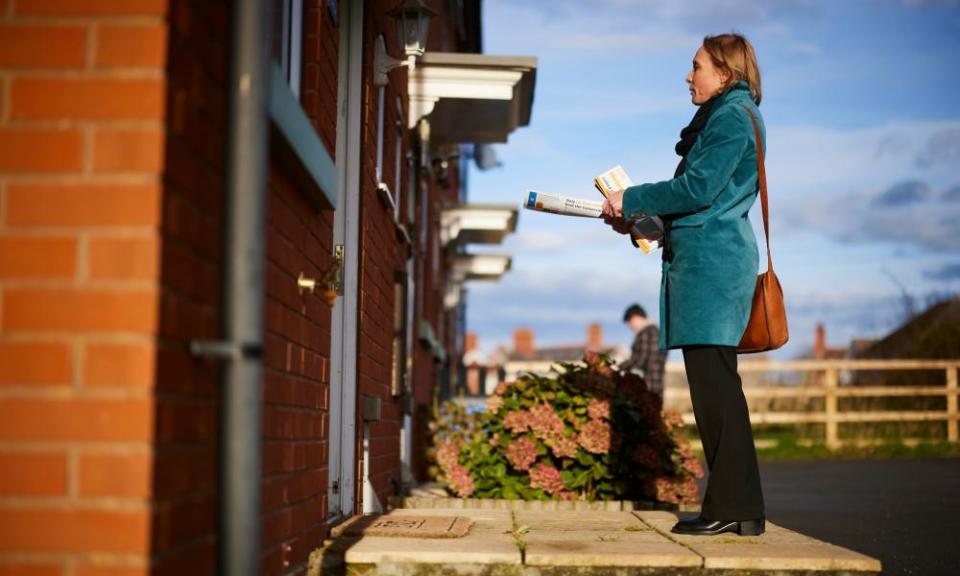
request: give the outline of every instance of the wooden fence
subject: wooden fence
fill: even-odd
[[[960,360],[943,361],[923,360],[833,360],[749,361],[739,362],[739,371],[746,381],[751,373],[764,373],[772,377],[786,373],[822,374],[822,382],[815,385],[744,385],[743,389],[748,402],[761,398],[825,398],[823,411],[758,411],[751,408],[751,422],[755,424],[788,424],[821,423],[825,424],[825,441],[828,447],[835,448],[844,443],[838,436],[839,423],[922,422],[945,421],[947,426],[947,441],[958,442],[958,372]],[[943,370],[945,374],[945,385],[928,386],[840,386],[840,373],[863,371],[889,371],[894,370]],[[838,410],[838,397],[920,397],[935,396],[946,397],[946,410],[910,410],[902,411]],[[669,405],[679,400],[689,401],[689,390],[684,386],[667,386],[665,393],[665,403]],[[685,372],[681,363],[667,363],[667,375]],[[683,413],[684,421],[689,424],[695,423],[693,412]]]

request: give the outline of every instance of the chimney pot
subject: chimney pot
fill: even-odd
[[[592,351],[597,351],[603,348],[603,338],[602,325],[598,323],[591,323],[587,329],[587,336],[586,349]]]
[[[478,343],[478,338],[476,333],[472,332],[466,332],[464,340],[464,352],[465,354],[473,351],[477,349]]]
[[[815,358],[824,358],[826,351],[826,341],[824,324],[821,322],[817,324],[815,332],[814,355]]]
[[[534,354],[534,330],[527,328],[521,328],[514,330],[513,335],[514,343],[513,350],[515,354],[522,357],[531,358]]]

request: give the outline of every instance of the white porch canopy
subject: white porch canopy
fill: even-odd
[[[451,242],[485,244],[500,244],[507,235],[514,232],[517,225],[518,207],[509,205],[477,204],[462,204],[443,208],[441,215],[441,239],[443,244],[448,246]]]
[[[529,125],[533,99],[537,59],[533,57],[499,56],[478,54],[426,52],[410,75],[408,90],[410,101],[409,127],[413,128],[422,117],[429,117],[431,129],[430,140],[435,143],[465,143],[506,142],[508,134],[518,127]]]

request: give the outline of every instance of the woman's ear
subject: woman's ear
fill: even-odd
[[[732,74],[729,70],[719,69],[718,72],[722,85],[725,89],[729,85],[732,79]]]

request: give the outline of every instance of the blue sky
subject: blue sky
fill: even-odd
[[[790,359],[810,349],[816,322],[824,321],[830,345],[844,345],[853,337],[878,337],[893,329],[903,316],[903,291],[922,301],[932,293],[960,292],[960,2],[947,0],[789,0],[767,1],[725,0],[511,0],[484,0],[484,53],[539,57],[532,121],[497,148],[502,167],[470,173],[469,200],[478,203],[519,203],[528,188],[582,197],[599,197],[592,185],[594,175],[621,163],[636,183],[670,178],[678,159],[672,148],[693,113],[684,79],[703,35],[736,30],[747,35],[757,50],[763,81],[762,111],[768,134],[767,168],[771,200],[773,256],[785,290],[792,340],[775,356]],[[497,283],[469,283],[467,327],[478,333],[483,351],[510,342],[514,327],[533,327],[538,345],[582,342],[588,322],[602,322],[607,341],[627,344],[632,336],[620,321],[624,307],[637,301],[656,317],[660,274],[660,252],[644,256],[598,221],[521,211],[517,231],[500,247],[471,246],[471,251],[513,254],[513,269]],[[751,217],[760,240],[759,200]]]

